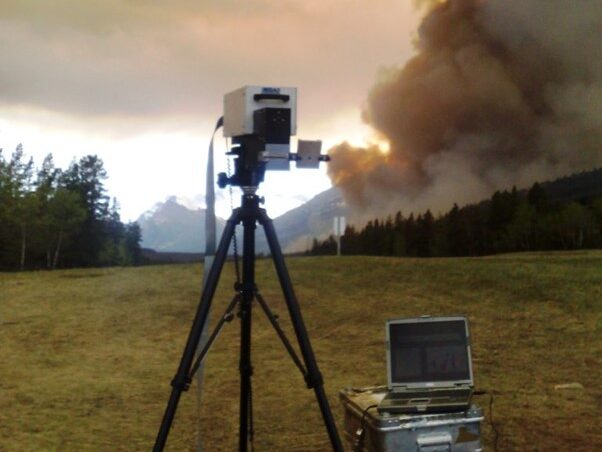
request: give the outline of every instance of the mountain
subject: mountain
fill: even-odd
[[[164,202],[155,204],[153,208],[140,216],[137,221],[141,228],[142,234],[141,246],[158,251],[181,252],[188,252],[195,253],[204,252],[205,246],[205,209],[191,209],[186,207],[175,197],[170,197]],[[225,223],[223,219],[217,218],[218,235],[223,230]]]
[[[274,224],[282,249],[286,252],[301,252],[311,248],[313,238],[323,239],[333,233],[333,220],[335,216],[344,216],[348,213],[340,191],[337,187],[333,187],[315,196],[304,204],[285,213],[274,219]],[[263,241],[258,240],[258,244],[263,245]]]
[[[186,207],[187,202],[170,196],[164,203],[157,203],[154,208],[146,212],[137,220],[142,230],[142,247],[161,252],[182,253],[204,253],[205,231],[205,210]],[[333,217],[338,216],[348,216],[349,211],[344,203],[339,188],[333,187],[315,196],[304,204],[274,219],[274,225],[282,248],[286,253],[300,252],[310,249],[314,238],[324,240],[333,230]],[[578,200],[602,194],[602,168],[541,183],[550,202]],[[267,253],[268,247],[262,230],[258,228],[257,233],[256,252]],[[218,217],[217,222],[219,238],[226,221]],[[239,247],[241,251],[241,226],[237,233]],[[521,191],[521,195],[526,195],[526,191]]]
[[[141,215],[137,221],[142,231],[142,247],[163,252],[177,252],[196,253],[204,251],[205,237],[205,209],[190,209],[175,197],[171,197],[162,203],[158,203],[150,210]],[[319,194],[306,203],[274,219],[274,224],[281,247],[286,252],[299,252],[311,248],[313,237],[324,238],[332,232],[334,216],[346,214],[340,190],[334,187]],[[256,252],[265,253],[269,250],[261,227],[257,229]],[[218,217],[217,221],[218,237],[221,235],[226,221]],[[237,235],[240,245],[242,228],[239,226]]]

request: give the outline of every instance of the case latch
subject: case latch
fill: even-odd
[[[418,452],[447,452],[452,450],[452,435],[448,432],[438,432],[433,434],[423,435],[419,435],[416,442],[418,447]]]

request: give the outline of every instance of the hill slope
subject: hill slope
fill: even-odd
[[[287,261],[339,429],[344,421],[336,392],[343,388],[385,384],[384,321],[389,318],[462,313],[471,319],[475,379],[477,387],[494,393],[494,420],[501,435],[497,450],[602,450],[602,407],[602,252],[511,255],[488,258],[410,259],[367,257],[336,257],[296,258]],[[170,390],[170,385],[196,308],[201,265],[174,265],[145,267],[0,274],[2,313],[0,328],[0,434],[0,449],[12,450],[148,450],[152,445]],[[315,400],[259,309],[254,314],[253,337],[255,436],[257,450],[328,451],[328,441]],[[227,324],[208,357],[201,421],[207,450],[236,450],[238,415],[238,320]],[[194,449],[196,409],[195,385],[184,395],[167,445],[170,450]],[[294,337],[270,260],[259,260],[257,267],[258,286],[290,338]],[[212,311],[214,323],[232,297],[233,272],[230,264],[223,276]],[[486,421],[483,425],[485,448],[492,449],[493,432]],[[556,390],[554,385],[573,382],[581,383],[586,389]],[[488,398],[476,398],[487,414]]]
[[[347,209],[342,198],[339,188],[333,187],[315,196],[304,204],[274,219],[274,225],[284,252],[295,252],[304,251],[311,248],[311,242],[314,237],[322,238],[332,233],[333,229],[333,220],[335,216],[346,215]],[[261,246],[265,246],[262,236]]]

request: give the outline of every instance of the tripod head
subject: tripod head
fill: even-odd
[[[223,172],[218,174],[218,187],[223,188],[229,185],[243,187],[258,187],[264,179],[267,161],[262,160],[261,155],[265,148],[265,144],[259,135],[251,135],[236,136],[232,141],[233,145],[227,155],[234,156],[234,174],[230,176]]]
[[[229,185],[244,188],[257,188],[264,179],[266,170],[289,170],[291,161],[295,161],[298,168],[317,168],[320,161],[330,161],[329,157],[321,154],[321,141],[298,140],[297,154],[290,152],[290,137],[296,134],[296,88],[263,87],[259,86],[246,86],[225,95],[224,100],[224,137],[232,137],[232,146],[227,155],[234,155],[234,173],[231,177],[224,173],[218,174],[218,187],[223,188]]]

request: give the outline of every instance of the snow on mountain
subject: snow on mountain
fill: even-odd
[[[205,210],[198,201],[172,196],[142,214],[138,219],[142,232],[142,247],[160,251],[185,252],[203,252],[205,245]],[[317,195],[305,203],[274,219],[274,224],[282,249],[286,252],[299,252],[310,248],[313,237],[324,238],[332,233],[333,217],[347,214],[339,189],[333,187]],[[268,248],[262,228],[257,228],[256,251],[266,253]],[[218,217],[217,221],[218,237],[220,236],[226,221]]]
[[[175,197],[169,197],[166,201],[155,204],[152,208],[142,214],[137,220],[142,230],[142,247],[149,248],[159,251],[186,252],[203,252],[205,247],[205,209],[197,208],[191,209],[181,204],[182,200]],[[223,228],[224,220],[218,218],[217,222],[218,234]]]

